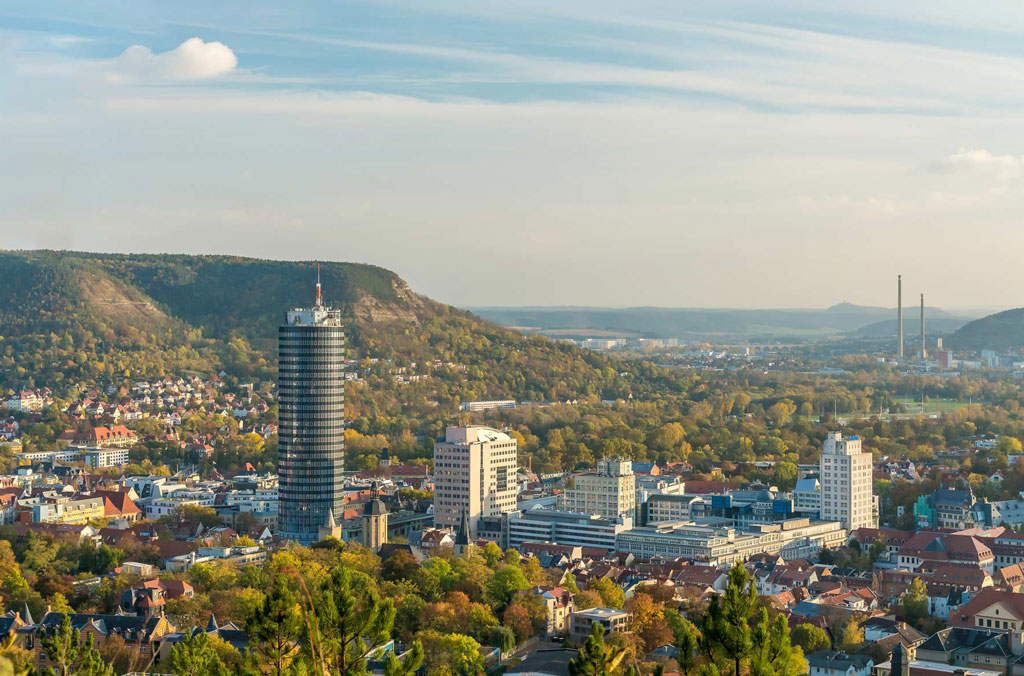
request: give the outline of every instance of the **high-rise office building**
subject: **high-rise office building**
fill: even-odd
[[[559,509],[566,511],[598,516],[609,519],[615,519],[634,516],[636,504],[636,481],[630,460],[618,458],[603,458],[598,462],[597,471],[580,475],[574,477],[574,487],[565,491],[559,501]]]
[[[467,427],[447,427],[444,441],[436,442],[434,452],[434,518],[437,527],[455,529],[461,525],[463,514],[468,518],[471,538],[476,537],[478,520],[482,517],[494,517],[517,510],[517,443],[508,434],[488,427],[471,426]]]
[[[854,436],[846,438],[839,432],[830,432],[825,442],[820,461],[821,520],[839,521],[848,532],[861,527],[877,527],[877,510],[872,485],[873,462],[871,453],[862,451],[860,438]]]
[[[315,305],[310,308],[296,308],[286,312],[286,321],[279,329],[279,513],[278,536],[306,544],[317,540],[320,530],[343,513],[344,425],[344,337],[340,312],[323,305],[318,271]]]

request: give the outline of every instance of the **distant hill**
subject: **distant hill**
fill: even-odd
[[[938,317],[931,317],[926,315],[926,333],[930,342],[935,335],[948,336],[970,321],[968,318]],[[860,327],[852,333],[857,336],[868,338],[886,338],[895,340],[897,335],[896,324],[893,317],[889,319]],[[905,313],[903,322],[904,332],[904,340],[908,344],[913,340],[919,340],[920,334],[920,324],[919,315],[909,320]]]
[[[222,369],[240,378],[270,381],[276,378],[277,327],[290,307],[309,305],[314,298],[316,264],[221,256],[103,254],[47,251],[0,251],[0,327],[0,389],[47,385],[66,392],[72,387],[183,373],[213,374]],[[606,357],[541,337],[528,337],[414,293],[395,273],[369,264],[324,262],[321,271],[324,300],[343,311],[350,358],[369,356],[391,359],[408,373],[428,374],[427,384],[402,389],[386,374],[373,406],[398,411],[401,397],[409,413],[439,405],[449,410],[461,398],[507,398],[538,400],[627,395],[630,390]],[[434,361],[464,365],[464,370],[430,367]]]
[[[842,303],[823,309],[779,309],[757,310],[668,308],[642,307],[618,309],[585,307],[488,307],[470,308],[478,315],[507,326],[530,327],[552,334],[562,331],[587,329],[638,333],[648,337],[723,340],[817,339],[852,331],[868,325],[889,321],[895,326],[896,308],[873,307]],[[928,316],[936,319],[952,317],[938,308],[927,308]]]
[[[1024,308],[1018,308],[997,313],[978,319],[966,324],[949,337],[946,343],[952,348],[962,350],[981,350],[986,349],[1001,350],[1024,347]]]

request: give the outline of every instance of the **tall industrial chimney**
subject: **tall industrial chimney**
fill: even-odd
[[[898,334],[897,357],[898,361],[903,361],[904,353],[903,326],[902,301],[902,276],[898,274],[898,314],[897,318],[898,328],[897,326]]]
[[[921,307],[920,311],[921,315],[920,322],[921,320],[921,361],[926,361],[927,357],[925,334],[925,306],[924,295],[922,292],[921,297]]]

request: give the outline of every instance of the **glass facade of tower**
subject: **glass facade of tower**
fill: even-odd
[[[344,335],[339,311],[318,305],[313,308],[288,311],[285,324],[279,327],[279,497],[278,536],[306,544],[317,541],[319,529],[327,524],[331,510],[337,519],[343,513],[344,425]]]

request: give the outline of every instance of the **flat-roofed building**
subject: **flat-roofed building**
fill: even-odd
[[[631,460],[618,458],[604,458],[598,462],[597,471],[574,476],[574,487],[565,490],[559,501],[559,510],[597,515],[606,518],[634,517],[636,505],[636,483],[633,473]]]
[[[461,524],[463,513],[467,515],[470,526],[470,538],[476,538],[481,518],[497,517],[517,510],[517,442],[505,432],[482,426],[447,427],[445,441],[434,444],[434,519],[437,527],[455,529]]]
[[[626,611],[607,608],[590,608],[590,609],[573,612],[570,617],[570,640],[574,643],[581,645],[585,643],[592,630],[592,624],[598,623],[604,626],[606,639],[611,634],[628,632],[630,614]]]
[[[531,510],[508,515],[507,534],[508,546],[514,548],[525,542],[546,542],[570,546],[593,547],[611,550],[615,549],[617,536],[632,527],[632,519],[628,517],[623,519],[607,519],[591,514],[546,510]]]
[[[786,559],[812,556],[822,549],[844,546],[848,533],[835,521],[813,521],[804,517],[775,523],[750,525],[743,530],[730,526],[697,524],[690,522],[667,523],[627,530],[617,535],[616,550],[631,553],[640,558],[662,557],[667,558],[685,558],[718,566],[729,565],[759,553],[781,554]]]

